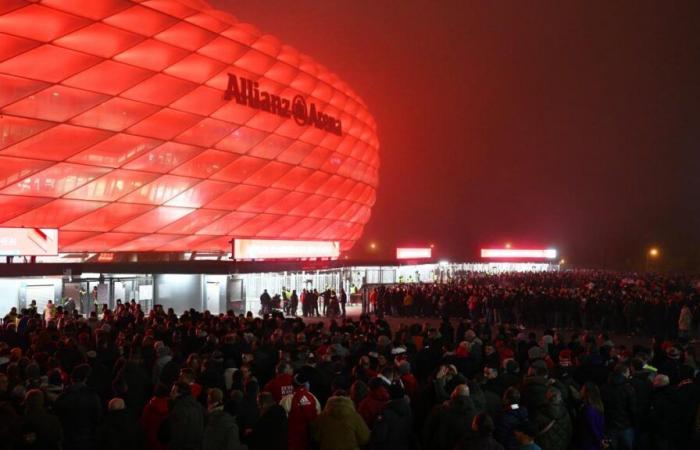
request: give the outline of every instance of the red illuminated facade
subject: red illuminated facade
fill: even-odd
[[[227,14],[194,0],[44,0],[40,1],[4,0],[0,3],[0,227],[59,228],[59,252],[229,251],[232,237],[243,237],[340,241],[342,250],[348,250],[359,237],[374,205],[379,165],[376,123],[361,100],[342,80],[309,57]],[[251,81],[249,93],[231,94],[231,79]]]

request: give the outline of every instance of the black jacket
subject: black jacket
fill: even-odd
[[[245,448],[240,441],[239,430],[234,417],[222,409],[218,409],[210,412],[207,419],[207,424],[205,429],[202,450],[241,450]]]
[[[410,405],[406,399],[395,399],[389,401],[385,406],[373,425],[369,446],[370,449],[385,449],[408,450],[416,448],[416,437],[412,428],[412,417]]]
[[[21,433],[23,437],[33,436],[35,440],[30,446],[25,440],[24,447],[40,450],[55,450],[60,449],[63,442],[63,434],[60,422],[56,416],[41,408],[40,410],[28,411],[25,416],[23,421]]]
[[[145,434],[137,420],[130,410],[124,409],[125,410],[110,411],[105,415],[105,419],[99,429],[98,437],[99,448],[102,450],[121,450],[125,449],[132,450],[140,450],[145,448]]]
[[[573,426],[569,415],[563,404],[549,404],[536,411],[533,422],[538,434],[535,438],[535,442],[544,450],[566,450],[570,447],[573,431]]]
[[[605,416],[606,430],[609,432],[623,430],[633,426],[636,407],[634,387],[629,383],[620,375],[613,375],[610,381],[601,388],[601,393],[605,410]]]
[[[59,419],[64,430],[65,444],[64,449],[86,450],[95,448],[98,427],[102,414],[100,399],[94,390],[81,383],[77,383],[68,387],[57,399],[54,405],[54,412]]]
[[[469,397],[458,397],[445,402],[441,405],[435,408],[429,417],[425,425],[423,438],[426,445],[430,448],[438,450],[452,450],[457,443],[464,437],[471,433],[471,425],[473,418],[477,413],[472,401]]]
[[[252,432],[248,439],[248,445],[251,450],[285,450],[287,447],[287,430],[288,426],[286,413],[281,406],[275,404],[263,413],[253,427]],[[274,429],[274,433],[269,431]]]
[[[183,395],[175,400],[172,405],[168,416],[162,426],[167,428],[166,437],[167,435],[168,448],[172,450],[199,450],[202,444],[204,429],[204,410],[200,403],[195,400],[191,395]]]
[[[517,441],[513,430],[518,426],[528,421],[528,410],[523,406],[521,406],[517,409],[505,409],[498,418],[496,422],[496,428],[494,434],[495,439],[507,450],[515,450],[521,448]]]

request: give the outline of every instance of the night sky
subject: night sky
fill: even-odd
[[[213,0],[211,4],[226,10],[315,58],[342,77],[364,100],[378,122],[382,162],[377,202],[363,236],[350,254],[357,258],[391,258],[397,245],[435,243],[437,255],[455,260],[474,260],[481,245],[555,246],[571,264],[592,267],[641,267],[646,249],[657,244],[667,267],[700,269],[700,2],[581,2],[457,1],[267,0],[260,2]],[[377,250],[369,251],[369,242],[377,242]]]

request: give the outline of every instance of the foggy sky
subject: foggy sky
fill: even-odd
[[[210,2],[308,54],[343,78],[365,101],[379,126],[381,166],[377,201],[363,235],[350,255],[359,258],[391,258],[396,245],[434,243],[439,256],[456,260],[474,260],[482,245],[554,246],[573,264],[600,267],[640,267],[648,246],[659,245],[665,263],[686,267],[700,258],[700,2],[408,1],[354,0],[268,0],[257,2],[214,0]],[[379,245],[374,253],[368,249],[370,241]]]

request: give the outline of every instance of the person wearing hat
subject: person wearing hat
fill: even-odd
[[[673,444],[679,433],[681,428],[679,425],[680,420],[678,403],[668,375],[662,374],[657,374],[653,380],[653,386],[654,388],[651,399],[650,420],[651,439],[653,448],[664,449],[674,448]]]
[[[318,443],[320,450],[358,450],[368,442],[370,437],[370,431],[362,418],[355,410],[353,402],[345,391],[338,390],[328,400],[323,411],[312,424],[312,433],[314,440]]]
[[[311,424],[316,418],[321,411],[321,406],[319,401],[309,390],[308,385],[308,381],[303,373],[297,373],[294,378],[295,393],[286,396],[281,400],[280,404],[287,413],[288,419],[288,440],[287,442],[289,450],[305,450],[309,447],[311,442],[310,435],[310,428]]]

